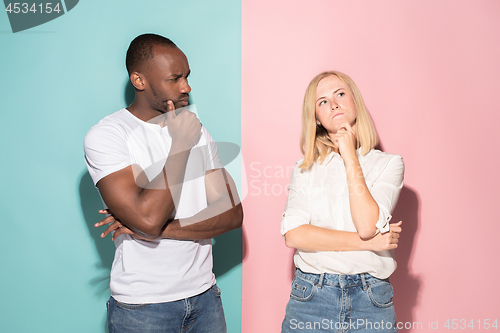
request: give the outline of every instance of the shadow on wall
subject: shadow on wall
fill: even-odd
[[[93,240],[99,256],[99,260],[95,266],[95,277],[89,281],[90,286],[93,287],[95,296],[99,298],[109,298],[110,269],[114,256],[115,247],[114,243],[109,236],[105,239],[101,239],[100,235],[104,229],[103,228],[96,228],[92,226],[104,216],[97,211],[103,207],[102,201],[98,193],[88,172],[84,170],[80,178],[79,187],[79,192],[81,208],[84,218],[85,223],[88,229],[90,236]],[[102,321],[103,328],[102,332],[108,332],[106,317],[105,311]]]
[[[418,194],[408,186],[404,186],[402,190],[396,207],[393,213],[392,222],[403,221],[402,227],[403,229],[399,240],[398,247],[395,251],[396,258],[398,265],[397,269],[392,275],[390,279],[394,289],[394,302],[398,322],[404,323],[413,323],[413,311],[418,303],[418,297],[421,286],[421,278],[417,275],[413,274],[409,266],[410,260],[414,245],[414,241],[420,221],[419,214],[419,201]],[[411,333],[411,329],[406,331]]]
[[[102,219],[105,215],[99,214],[98,210],[103,208],[103,203],[98,193],[88,172],[85,170],[80,178],[79,191],[81,207],[87,228],[90,236],[93,240],[97,250],[100,260],[96,264],[96,275],[89,283],[94,288],[96,296],[101,296],[105,293],[109,295],[109,277],[111,265],[114,257],[115,245],[109,236],[105,239],[101,239],[100,235],[105,229],[105,227],[95,228],[94,224]]]
[[[127,79],[124,89],[124,97],[125,105],[128,106],[134,101],[135,95],[135,89],[129,79]]]

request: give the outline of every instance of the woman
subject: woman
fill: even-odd
[[[403,184],[404,165],[401,157],[373,149],[379,141],[359,90],[351,78],[340,72],[333,71],[319,74],[310,83],[306,91],[303,105],[301,147],[304,158],[297,162],[292,175],[288,199],[281,224],[281,232],[288,247],[297,249],[294,258],[296,272],[281,332],[397,332],[392,298],[393,291],[388,279],[396,267],[392,249],[397,247],[401,223],[388,224]]]

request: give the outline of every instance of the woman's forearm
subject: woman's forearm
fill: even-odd
[[[285,235],[285,240],[287,247],[312,251],[350,251],[369,250],[367,241],[362,240],[357,232],[342,231],[329,229],[307,224],[288,231]]]
[[[307,224],[288,231],[285,235],[285,242],[288,247],[309,251],[379,251],[392,250],[398,247],[399,235],[402,232],[401,221],[395,224],[391,224],[388,232],[382,234],[380,233],[366,240],[362,239],[357,232],[353,232],[334,230],[324,228]]]
[[[362,239],[368,239],[374,236],[377,230],[376,225],[379,215],[379,207],[367,187],[359,161],[356,159],[352,161],[345,161],[346,172],[349,194],[349,201],[351,216],[354,224],[359,235]]]

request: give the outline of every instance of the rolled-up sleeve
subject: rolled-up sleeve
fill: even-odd
[[[400,192],[403,186],[404,174],[404,163],[402,157],[398,155],[394,155],[389,161],[370,189],[370,192],[373,198],[379,206],[379,218],[376,224],[378,231],[382,233],[389,231],[389,223],[392,217],[392,213],[398,200]]]
[[[304,183],[306,177],[302,171],[298,167],[299,163],[297,163],[292,174],[288,197],[284,212],[282,216],[281,227],[281,234],[284,236],[288,231],[303,225],[310,223],[310,214],[308,211],[308,197],[305,192],[306,187]]]

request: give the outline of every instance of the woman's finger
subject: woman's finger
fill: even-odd
[[[347,122],[343,125],[346,129],[346,131],[352,134],[355,134],[355,132],[352,126]]]

